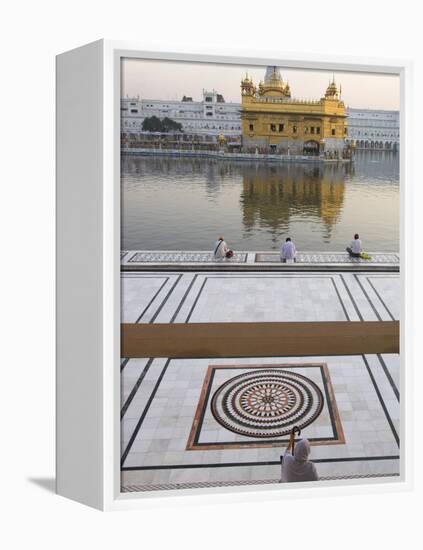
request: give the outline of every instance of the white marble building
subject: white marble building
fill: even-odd
[[[192,135],[211,136],[214,141],[218,135],[222,134],[228,139],[240,139],[241,133],[240,103],[226,102],[221,94],[214,90],[210,92],[203,90],[203,95],[201,101],[196,101],[192,98],[184,96],[183,100],[165,100],[133,98],[126,97],[121,100],[121,132],[123,137],[138,136],[142,131],[142,125],[145,118],[155,116],[161,119],[167,117],[181,124],[185,133]],[[347,144],[354,144],[357,149],[371,149],[398,150],[400,141],[400,116],[399,111],[372,110],[348,108],[348,135]]]
[[[131,98],[122,98],[121,103],[121,128],[122,134],[139,134],[142,130],[142,125],[145,118],[155,116],[161,119],[167,117],[182,125],[184,132],[191,134],[212,136],[216,137],[221,134],[228,138],[241,136],[240,103],[225,102],[224,97],[215,90],[210,92],[203,89],[203,98],[199,101],[194,101],[193,98],[184,96],[183,100],[166,100]]]
[[[367,110],[350,108],[347,110],[348,116],[348,138],[345,142],[355,145],[357,149],[373,149],[398,150],[400,142],[400,115],[399,111],[372,110]]]

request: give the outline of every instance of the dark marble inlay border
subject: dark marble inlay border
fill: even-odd
[[[385,362],[381,354],[377,354],[377,356],[382,367],[386,375],[394,393],[398,401],[400,401],[400,394],[398,389],[393,379]]]
[[[135,323],[139,323],[156,298],[160,293],[163,288],[167,283],[169,281],[169,277],[166,277],[164,281],[147,305],[141,313],[135,322]]]
[[[394,316],[382,298],[380,294],[376,289],[374,285],[370,280],[370,277],[366,277],[366,279],[368,283],[371,287],[383,306],[392,320],[396,320]],[[397,279],[397,277],[386,277],[393,279],[393,278]],[[383,278],[385,277],[378,277],[378,279]]]
[[[174,289],[175,289],[183,275],[179,274],[163,301],[161,303],[159,307],[156,311],[152,318],[151,318],[149,322],[150,324],[154,322],[157,317],[160,313],[167,302]]]
[[[140,375],[130,393],[128,397],[121,410],[121,421],[128,408],[139,388],[145,376],[150,368],[154,358],[149,358]]]
[[[139,279],[159,279],[164,278],[164,281],[158,290],[150,300],[148,304],[141,313],[135,322],[135,323],[139,323],[142,319],[145,314],[153,303],[164,287],[170,279],[169,275],[161,276],[157,276],[143,275],[135,274],[137,275],[127,276],[124,278]],[[120,367],[121,373],[129,361],[129,358],[121,358],[121,363]]]
[[[266,277],[251,275],[244,276],[222,275],[213,275],[205,275],[203,282],[194,301],[185,323],[188,323],[193,313],[208,280],[213,279],[232,279],[236,278],[241,279],[303,279],[309,278],[312,279],[325,279],[331,280],[342,309],[344,313],[346,320],[350,320],[344,303],[337,288],[334,275],[321,276],[305,275],[267,275]],[[348,292],[351,298],[352,297],[349,291]]]
[[[359,309],[351,292],[342,274],[340,274],[340,277],[343,283],[349,297],[358,316],[360,321],[362,321],[364,320],[362,315]]]
[[[381,354],[377,354],[378,359],[391,387],[398,401],[400,401],[400,395],[399,391],[397,387]],[[352,294],[349,289],[341,273],[340,275],[342,280],[352,302],[357,313],[361,321],[364,320]],[[368,295],[364,290],[360,283],[360,287],[363,291],[367,299],[372,307],[374,307]],[[387,278],[397,278],[396,276],[386,277]],[[354,276],[357,277],[357,280],[359,283],[357,275]],[[378,320],[381,320],[380,316]]]
[[[121,458],[121,468],[124,463],[138,433],[147,414],[153,400],[159,387],[170,362],[168,358],[162,370],[156,383],[144,409],[139,419],[132,435],[129,441],[127,446],[124,451]]]
[[[365,355],[362,355],[362,357],[369,375],[380,403],[391,430],[398,447],[400,447],[400,440],[395,428],[380,391]]]
[[[260,461],[238,462],[225,463],[205,464],[193,464],[171,465],[163,465],[133,466],[123,467],[121,471],[139,471],[158,470],[181,469],[217,468],[236,467],[248,467],[273,466],[280,465],[280,460],[276,461]],[[386,456],[349,457],[333,458],[313,459],[314,464],[315,463],[359,462],[389,460],[400,460],[400,455],[388,455]]]
[[[145,368],[141,374],[136,383],[130,394],[121,409],[121,421],[129,406],[136,394],[145,376],[146,372],[144,372]],[[170,322],[173,323],[176,316],[185,301],[192,286],[197,276],[194,276],[188,287],[188,288],[179,304],[177,309]],[[181,277],[183,277],[183,274],[181,274],[172,287],[164,300],[167,300]],[[130,361],[126,357],[121,363],[121,373],[126,364]],[[155,358],[149,358],[147,372]],[[139,320],[141,319],[146,310],[146,308],[143,313],[139,318]],[[164,305],[162,302],[161,307]]]
[[[367,299],[368,302],[371,308],[379,321],[383,320],[382,319],[380,315],[375,306],[371,300],[367,292],[362,283],[359,279],[357,275],[358,274],[354,274],[354,278],[355,278],[360,288]]]

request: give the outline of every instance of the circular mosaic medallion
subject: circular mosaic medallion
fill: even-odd
[[[318,417],[322,410],[324,402],[323,394],[317,385],[310,379],[297,373],[284,370],[267,369],[269,370],[256,370],[233,377],[218,388],[214,394],[211,403],[211,410],[216,420],[227,429],[241,435],[260,438],[279,437],[289,434],[295,425],[301,429],[310,424]]]

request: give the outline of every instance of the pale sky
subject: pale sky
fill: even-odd
[[[249,67],[220,64],[154,61],[149,61],[138,59],[124,59],[122,63],[122,97],[128,96],[149,99],[174,99],[181,100],[183,95],[191,96],[194,101],[202,100],[202,89],[213,90],[224,95],[225,100],[240,103],[240,82],[247,70],[256,85],[264,79],[265,67]],[[400,110],[400,80],[398,76],[372,74],[353,72],[347,73],[335,72],[335,81],[342,86],[342,97],[347,107],[371,109]],[[324,94],[333,73],[326,71],[286,69],[279,67],[283,80],[289,82],[292,98],[319,100]]]

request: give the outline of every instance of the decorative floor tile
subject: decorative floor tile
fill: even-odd
[[[291,431],[294,426],[299,428],[312,444],[323,444],[344,443],[344,436],[327,366],[323,364],[304,363],[295,366],[278,364],[254,365],[210,365],[207,371],[187,445],[187,450],[237,449],[286,445]]]

